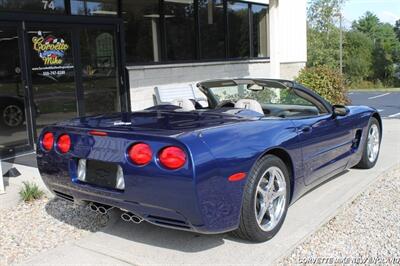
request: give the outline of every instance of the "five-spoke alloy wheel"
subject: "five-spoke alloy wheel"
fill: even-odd
[[[376,118],[372,117],[369,122],[368,129],[366,132],[366,136],[362,152],[362,157],[360,161],[356,167],[364,169],[369,169],[375,166],[378,159],[380,150],[381,142],[381,128],[380,124]]]
[[[374,124],[372,124],[369,129],[367,143],[367,152],[369,161],[373,163],[374,162],[375,162],[378,156],[380,147],[380,134],[379,130],[378,125]]]
[[[263,231],[270,231],[274,229],[276,225],[280,220],[284,212],[285,205],[286,201],[286,183],[284,175],[281,169],[274,166],[267,169],[260,180],[257,187],[257,192],[255,196],[255,211],[256,217],[258,224]]]
[[[286,216],[290,198],[290,170],[284,162],[278,157],[274,155],[266,155],[259,160],[248,175],[247,182],[244,189],[243,202],[241,212],[239,228],[234,232],[238,237],[255,242],[263,242],[272,238],[280,229]]]

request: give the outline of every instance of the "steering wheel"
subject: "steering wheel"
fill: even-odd
[[[221,102],[216,106],[216,110],[218,108],[235,107],[235,102],[232,100],[225,100]]]

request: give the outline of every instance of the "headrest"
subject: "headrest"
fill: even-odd
[[[257,100],[247,99],[242,99],[235,103],[235,108],[246,109],[252,110],[259,113],[264,114],[261,104],[256,101]]]
[[[196,110],[194,105],[192,101],[188,99],[176,99],[171,102],[172,106],[173,105],[181,107],[183,111],[192,111]]]

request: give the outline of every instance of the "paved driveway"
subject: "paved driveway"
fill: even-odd
[[[400,143],[399,139],[400,131],[400,120],[387,118],[384,122],[384,137],[380,159],[376,167],[370,170],[359,170],[353,169],[325,183],[303,197],[289,208],[287,219],[278,235],[269,242],[258,244],[247,243],[227,235],[207,236],[161,228],[144,223],[137,225],[123,222],[119,219],[115,219],[114,223],[103,230],[77,242],[40,254],[28,261],[26,265],[36,265],[45,263],[50,265],[59,263],[80,264],[148,265],[161,264],[181,265],[186,264],[206,265],[213,264],[253,264],[266,265],[271,264],[289,252],[306,237],[319,229],[321,225],[334,216],[342,206],[351,200],[368,186],[383,172],[400,163]]]
[[[369,91],[367,92],[350,92],[349,95],[353,105],[367,105],[376,108],[384,118],[395,118],[400,119],[400,92],[379,92]]]

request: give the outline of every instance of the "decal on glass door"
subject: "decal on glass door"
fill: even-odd
[[[66,70],[73,69],[73,65],[65,63],[66,54],[70,49],[70,45],[66,42],[64,38],[53,35],[45,35],[45,33],[39,30],[36,36],[32,37],[32,41],[33,49],[37,54],[42,62],[41,66],[38,66],[33,69],[35,71],[43,71],[42,74],[44,76],[58,76],[66,74]]]
[[[63,64],[63,61],[66,51],[70,48],[68,44],[66,44],[64,38],[57,38],[51,35],[47,36],[43,36],[42,32],[38,32],[38,36],[32,38],[33,45],[33,49],[38,53],[40,57],[43,61],[45,66],[52,65],[59,65]]]

